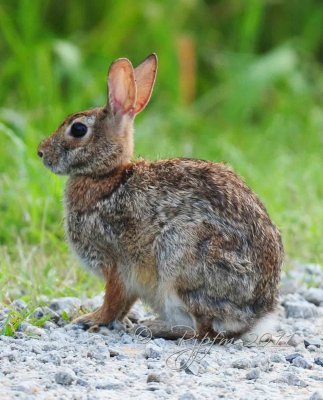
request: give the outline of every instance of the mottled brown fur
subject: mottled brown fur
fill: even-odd
[[[105,324],[114,319],[122,319],[136,299],[140,298],[148,303],[170,324],[187,324],[196,328],[200,337],[206,334],[213,336],[224,330],[227,337],[237,336],[253,327],[257,321],[275,308],[283,251],[280,234],[271,221],[264,206],[242,179],[224,164],[201,160],[179,159],[155,161],[131,161],[133,150],[133,117],[146,105],[151,92],[156,70],[156,57],[150,56],[134,70],[128,60],[116,61],[109,73],[110,96],[107,106],[69,116],[53,135],[40,144],[39,151],[46,166],[56,173],[69,175],[65,193],[65,220],[67,236],[73,250],[88,269],[104,277],[107,282],[107,290],[103,306],[95,313],[82,317],[77,321],[89,324]],[[71,124],[79,121],[88,127],[85,136],[77,139],[71,135]]]

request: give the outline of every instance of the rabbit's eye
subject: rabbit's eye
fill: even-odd
[[[78,122],[72,124],[70,132],[73,137],[79,138],[84,136],[87,132],[87,127],[85,124]]]

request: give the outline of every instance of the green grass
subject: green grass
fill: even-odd
[[[295,260],[322,264],[323,244],[323,182],[321,178],[323,134],[323,75],[320,56],[323,7],[313,1],[278,4],[254,1],[238,2],[233,0],[214,2],[155,2],[146,0],[138,4],[128,0],[117,2],[96,1],[91,3],[72,0],[57,8],[52,0],[30,2],[26,0],[7,2],[0,1],[0,52],[1,56],[0,97],[0,302],[7,303],[19,297],[36,306],[43,297],[92,295],[102,289],[102,282],[82,270],[67,248],[63,231],[62,194],[65,179],[53,175],[43,167],[36,154],[38,142],[52,132],[67,114],[102,104],[106,101],[105,75],[108,65],[116,57],[127,56],[137,63],[152,51],[157,51],[160,62],[156,87],[149,107],[136,119],[136,155],[153,159],[182,156],[229,162],[259,195],[282,232],[286,250],[286,268]],[[190,101],[181,91],[179,82],[184,80],[184,86],[193,84],[180,68],[178,56],[183,38],[190,43],[196,64],[194,101]],[[298,31],[293,30],[297,20]]]

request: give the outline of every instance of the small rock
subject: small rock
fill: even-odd
[[[109,390],[117,390],[122,389],[126,386],[123,383],[116,379],[112,378],[109,379],[109,380],[102,382],[98,383],[95,387],[96,389]]]
[[[310,345],[307,347],[307,350],[310,352],[316,352],[318,349],[316,346]]]
[[[45,316],[49,319],[55,321],[56,323],[59,319],[60,318],[58,314],[54,311],[48,307],[39,307],[35,309],[33,315],[34,318],[39,319],[43,318]]]
[[[310,378],[317,381],[323,382],[323,377],[321,374],[320,376],[314,375],[310,375],[309,378]]]
[[[323,289],[313,287],[308,289],[303,293],[304,298],[309,302],[314,304],[317,306],[319,306],[323,301]]]
[[[318,392],[314,392],[309,399],[310,400],[323,400],[323,394]]]
[[[14,300],[10,305],[10,307],[16,310],[17,311],[22,311],[26,309],[27,308],[27,304],[22,300],[20,299],[16,299],[18,300]]]
[[[87,356],[88,358],[92,358],[100,361],[104,361],[109,358],[110,358],[110,353],[107,347],[103,346],[96,346],[96,347],[88,351]]]
[[[46,321],[43,326],[44,329],[48,330],[52,330],[58,327],[57,326],[57,325],[51,321]]]
[[[149,383],[147,386],[147,390],[152,391],[156,391],[158,390],[159,392],[160,387],[159,385],[153,382]]]
[[[120,354],[117,350],[110,348],[108,349],[109,351],[111,359],[112,357],[116,357]]]
[[[306,348],[311,345],[316,347],[319,348],[321,347],[321,343],[320,339],[312,338],[314,339],[304,339],[304,344]]]
[[[315,364],[320,366],[323,367],[323,357],[316,357],[314,360],[314,362]]]
[[[75,374],[72,370],[70,371],[65,370],[61,371],[60,371],[55,374],[55,379],[56,383],[66,386],[68,386],[72,384],[75,379]]]
[[[233,348],[237,350],[242,350],[244,347],[244,343],[242,339],[239,339],[235,341],[233,345]]]
[[[285,357],[286,361],[287,361],[291,363],[292,363],[293,360],[297,357],[305,357],[300,353],[293,353],[289,355],[288,355]]]
[[[152,373],[148,375],[147,379],[147,383],[156,382],[158,383],[161,382],[161,378],[159,374]]]
[[[157,338],[153,340],[152,343],[160,347],[160,348],[164,348],[166,344],[166,340],[162,338]]]
[[[184,370],[187,374],[198,375],[199,373],[199,367],[198,363],[191,360],[192,359],[186,359],[184,358],[180,360],[180,369]]]
[[[196,400],[196,398],[193,394],[189,392],[184,392],[186,393],[182,394],[178,397],[178,400]]]
[[[251,361],[248,359],[243,358],[236,360],[232,363],[232,367],[234,368],[241,369],[247,369],[251,367]]]
[[[309,369],[310,367],[310,365],[305,358],[298,356],[292,360],[292,365],[296,366],[297,367],[305,369]]]
[[[296,318],[307,319],[317,317],[319,314],[318,310],[315,305],[304,300],[305,301],[286,301],[283,305],[285,309],[285,313],[287,318]]]
[[[102,305],[104,296],[103,294],[99,295],[98,295],[92,298],[83,300],[81,304],[82,309],[86,310],[86,312],[92,312],[99,308]]]
[[[31,381],[22,381],[24,382],[20,382],[17,386],[13,386],[12,389],[16,391],[23,392],[30,395],[39,392],[40,389],[38,385]]]
[[[54,310],[55,311],[60,315],[61,315],[65,312],[69,318],[77,314],[78,311],[81,306],[81,302],[78,298],[70,297],[63,297],[61,298],[53,299],[50,304],[50,309]]]
[[[291,346],[296,347],[301,343],[304,341],[303,336],[298,334],[293,334],[289,339],[287,342],[287,344]]]
[[[57,366],[61,365],[61,359],[57,354],[53,354],[49,353],[44,355],[37,359],[41,362],[44,363],[48,363],[53,364]]]
[[[148,343],[145,349],[145,356],[146,358],[157,359],[161,358],[162,354],[162,349],[152,343]]]
[[[281,382],[286,383],[290,386],[304,387],[308,386],[308,384],[302,380],[296,375],[290,372],[284,372],[281,377],[273,381],[274,382]]]
[[[133,343],[133,338],[129,335],[125,333],[125,335],[124,333],[121,337],[121,342],[124,344],[129,344]]]
[[[85,380],[81,378],[78,378],[76,382],[76,384],[81,386],[85,387],[89,386],[89,383]]]
[[[323,395],[318,392],[314,392],[310,397],[309,400],[323,400]]]
[[[273,353],[270,357],[270,361],[276,363],[285,363],[285,358],[282,354],[278,353]]]
[[[117,320],[113,320],[115,321],[111,321],[107,326],[109,330],[112,330],[118,332],[125,332],[126,328],[124,324],[121,322]],[[100,331],[101,333],[101,330]]]
[[[26,335],[22,332],[16,331],[14,334],[14,338],[17,339],[24,339]],[[1,327],[0,329],[1,331]]]
[[[255,368],[258,367],[264,368],[264,367],[268,366],[268,358],[266,357],[260,356],[256,356],[258,357],[253,358],[251,362],[251,367]]]
[[[258,368],[254,368],[246,374],[246,379],[251,380],[253,380],[259,378],[260,374],[260,369]]]
[[[45,334],[45,330],[41,328],[32,325],[28,325],[24,330],[24,333],[27,335],[29,335],[34,336],[32,335],[40,336],[44,336]]]

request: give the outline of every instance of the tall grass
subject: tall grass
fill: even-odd
[[[72,0],[58,4],[53,0],[14,0],[0,2],[0,141],[0,302],[19,296],[36,301],[39,295],[88,294],[98,289],[98,283],[81,270],[70,255],[64,241],[61,200],[64,181],[43,168],[36,155],[37,143],[55,129],[68,113],[104,104],[106,100],[105,76],[109,63],[117,57],[127,56],[136,64],[151,51],[157,51],[160,60],[157,84],[149,107],[136,121],[136,155],[152,158],[185,156],[225,161],[231,164],[262,198],[274,220],[282,230],[287,254],[286,265],[297,258],[306,262],[322,262],[323,209],[320,202],[323,196],[322,170],[323,118],[322,105],[323,93],[322,48],[323,4],[313,0],[281,2],[251,0],[243,2],[235,0],[220,1],[182,0],[177,2],[144,0],[140,2],[98,0],[91,2]]]

